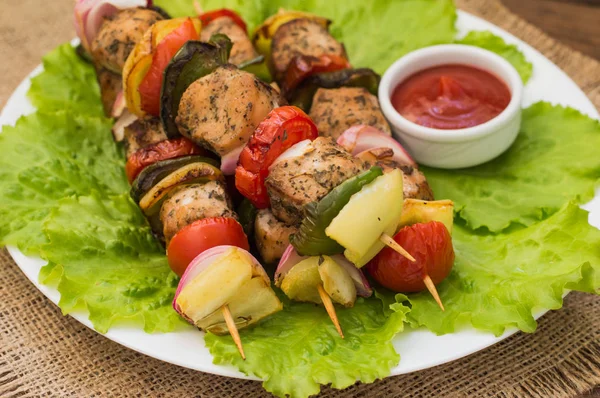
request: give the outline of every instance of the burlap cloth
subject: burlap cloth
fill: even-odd
[[[191,371],[144,356],[117,344],[88,329],[72,318],[62,316],[58,308],[48,300],[25,278],[6,251],[0,251],[0,397],[185,396],[218,397],[269,397],[258,382],[238,380]],[[563,309],[549,313],[540,320],[538,331],[532,335],[520,333],[488,349],[458,361],[417,373],[389,378],[370,385],[357,384],[341,392],[327,388],[323,388],[322,397],[425,397],[574,397],[600,384],[600,297],[572,292],[567,298]],[[72,0],[0,0],[0,105],[4,105],[9,95],[26,74],[36,66],[45,52],[75,36],[71,24]],[[600,108],[600,63],[557,43],[537,29],[512,14],[497,1],[481,0],[458,1],[461,8],[481,16],[511,32],[535,47],[566,71],[583,89],[596,105]]]

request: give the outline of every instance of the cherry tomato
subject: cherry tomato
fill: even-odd
[[[245,32],[247,32],[247,27],[245,23],[241,17],[235,12],[229,9],[220,9],[207,12],[199,16],[203,27],[207,25],[214,20],[221,17],[228,17]]]
[[[160,99],[163,80],[163,72],[173,57],[188,40],[199,40],[198,33],[191,18],[187,18],[180,26],[165,36],[163,40],[157,45],[152,57],[152,64],[140,85],[138,89],[141,96],[141,106],[142,110],[151,115],[158,116],[160,111]]]
[[[318,57],[310,56],[297,56],[293,58],[286,71],[282,86],[282,91],[286,93],[290,92],[296,87],[305,79],[313,74],[336,71],[352,67],[349,62],[344,56],[326,54]]]
[[[274,109],[270,112],[266,119],[261,122],[240,154],[235,176],[235,184],[240,193],[250,200],[258,208],[268,208],[270,203],[264,183],[268,175],[269,166],[274,162],[276,158],[296,143],[308,139],[313,140],[318,137],[318,131],[312,120],[299,108],[292,106],[285,106]]]
[[[188,225],[177,232],[168,245],[167,252],[168,261],[171,268],[177,275],[182,276],[190,262],[197,256],[206,250],[216,246],[225,245],[237,246],[245,250],[249,250],[249,244],[246,236],[240,223],[234,219],[229,217],[215,217],[198,220]]]
[[[159,142],[139,149],[128,157],[125,169],[127,177],[130,183],[134,181],[138,174],[146,167],[159,161],[176,158],[189,155],[200,155],[209,157],[212,156],[207,150],[199,147],[192,142],[185,138],[181,137],[180,138],[165,140]]]
[[[383,286],[396,292],[418,292],[426,289],[423,279],[425,275],[429,275],[433,282],[437,284],[447,277],[451,270],[454,263],[455,256],[450,235],[443,223],[436,221],[426,222],[404,227],[394,236],[394,240],[404,248],[416,259],[414,263],[404,257],[388,247],[384,248],[378,255],[367,264],[366,268],[369,274]]]

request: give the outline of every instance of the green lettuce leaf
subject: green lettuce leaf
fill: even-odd
[[[230,336],[216,336],[210,333],[206,335],[205,341],[217,364],[233,364],[245,374],[254,375],[264,380],[263,387],[277,396],[304,397],[319,393],[321,384],[331,384],[333,388],[346,388],[359,380],[367,383],[389,375],[390,369],[398,364],[399,358],[391,343],[393,336],[402,330],[408,307],[396,304],[390,309],[391,300],[384,296],[367,299],[359,298],[352,309],[338,309],[337,313],[345,338],[341,339],[323,307],[311,304],[293,303],[282,295],[284,310],[266,319],[253,328],[240,331],[247,360],[242,360]]]
[[[19,119],[14,127],[5,126],[0,135],[0,145],[3,155],[0,159],[0,245],[10,244],[17,245],[27,254],[33,254],[45,240],[42,233],[41,222],[62,197],[74,195],[88,195],[94,190],[112,194],[121,194],[129,189],[123,170],[121,154],[110,137],[110,121],[106,119],[79,115],[70,111],[62,111],[50,114],[38,112]]]
[[[280,8],[307,11],[332,19],[331,31],[332,35],[342,41],[354,66],[371,68],[382,74],[394,61],[407,52],[429,45],[451,42],[456,34],[454,24],[456,17],[455,6],[451,0],[408,0],[398,1],[376,0],[366,2],[362,0],[331,1],[305,0],[244,1],[239,0],[204,0],[200,2],[204,10],[223,8],[230,8],[239,12],[247,23],[250,33],[268,17],[276,13]],[[194,14],[191,0],[160,0],[155,3],[171,13],[178,16]]]
[[[59,305],[65,315],[82,307],[89,311],[89,318],[98,332],[105,333],[115,321],[126,321],[143,325],[145,332],[160,332],[171,331],[177,324],[184,325],[171,305],[179,278],[170,271],[162,246],[154,239],[146,222],[138,207],[127,195],[107,197],[94,192],[91,196],[64,198],[44,222],[43,229],[48,241],[42,248],[42,256],[51,263],[43,270],[42,277],[52,275],[55,282],[59,275],[58,290],[61,294]]]
[[[477,46],[493,52],[503,57],[513,65],[520,75],[524,83],[528,81],[532,74],[533,66],[518,49],[515,45],[509,45],[500,37],[495,35],[488,31],[471,31],[463,38],[455,42],[461,44]]]
[[[580,202],[591,199],[600,177],[600,157],[597,150],[600,146],[600,123],[572,109],[541,102],[523,110],[521,131],[512,147],[499,157],[483,165],[462,170],[445,170],[422,167],[437,198],[451,198],[454,202],[459,216],[470,229],[486,229],[492,232],[498,232],[513,226],[529,226],[551,215],[572,199],[576,199]]]
[[[441,334],[454,332],[457,327],[469,324],[478,329],[490,331],[497,335],[501,334],[509,327],[514,326],[525,332],[534,332],[537,324],[532,315],[533,310],[562,308],[562,296],[566,289],[600,293],[600,230],[588,225],[588,213],[570,202],[551,217],[528,228],[505,234],[480,236],[460,227],[454,228],[453,239],[456,255],[456,261],[451,275],[437,287],[446,309],[443,313],[427,292],[408,296],[412,307],[408,317],[413,326],[424,326],[436,333]]]
[[[102,104],[99,100],[100,94],[95,72],[91,66],[85,65],[69,43],[65,43],[43,57],[43,66],[45,72],[31,79],[31,85],[28,96],[33,105],[38,109],[47,112],[63,110],[69,110],[81,114],[86,114],[100,117],[104,115]]]

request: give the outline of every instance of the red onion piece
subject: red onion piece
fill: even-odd
[[[246,255],[251,262],[256,266],[255,269],[266,282],[270,281],[266,272],[258,260],[247,251],[236,246],[224,245],[216,246],[201,253],[190,262],[179,282],[173,301],[173,308],[188,321],[190,321],[183,313],[177,303],[177,299],[180,293],[188,283],[204,271],[212,264],[220,258],[225,253],[231,249],[236,250]]]
[[[240,154],[246,145],[241,145],[243,146],[238,147],[226,154],[221,157],[221,171],[226,175],[235,175],[235,172]]]
[[[348,260],[341,254],[330,256],[336,263],[346,270],[350,276],[353,281],[357,291],[357,295],[363,297],[369,297],[372,295],[373,291],[370,285],[363,272],[359,269],[352,263]]]
[[[274,277],[276,287],[280,287],[282,281],[289,271],[297,264],[305,259],[310,257],[299,255],[291,244],[286,248],[278,265]]]
[[[392,160],[402,164],[407,164],[417,168],[416,163],[409,154],[398,141],[374,127],[365,125],[357,125],[349,128],[336,140],[338,144],[354,155],[361,153],[374,148],[391,148],[394,154]]]

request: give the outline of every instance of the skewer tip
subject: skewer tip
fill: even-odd
[[[328,314],[337,331],[342,339],[344,339],[344,335],[338,320],[334,305],[333,304],[330,297],[324,289],[322,285],[318,285],[318,292]]]
[[[429,275],[425,275],[423,279],[424,282],[428,290],[435,300],[443,312],[445,309],[437,291],[435,285]]]
[[[234,341],[243,360],[246,359],[241,340],[238,330],[228,306],[227,304],[222,307],[222,313],[226,323],[228,329]]]

